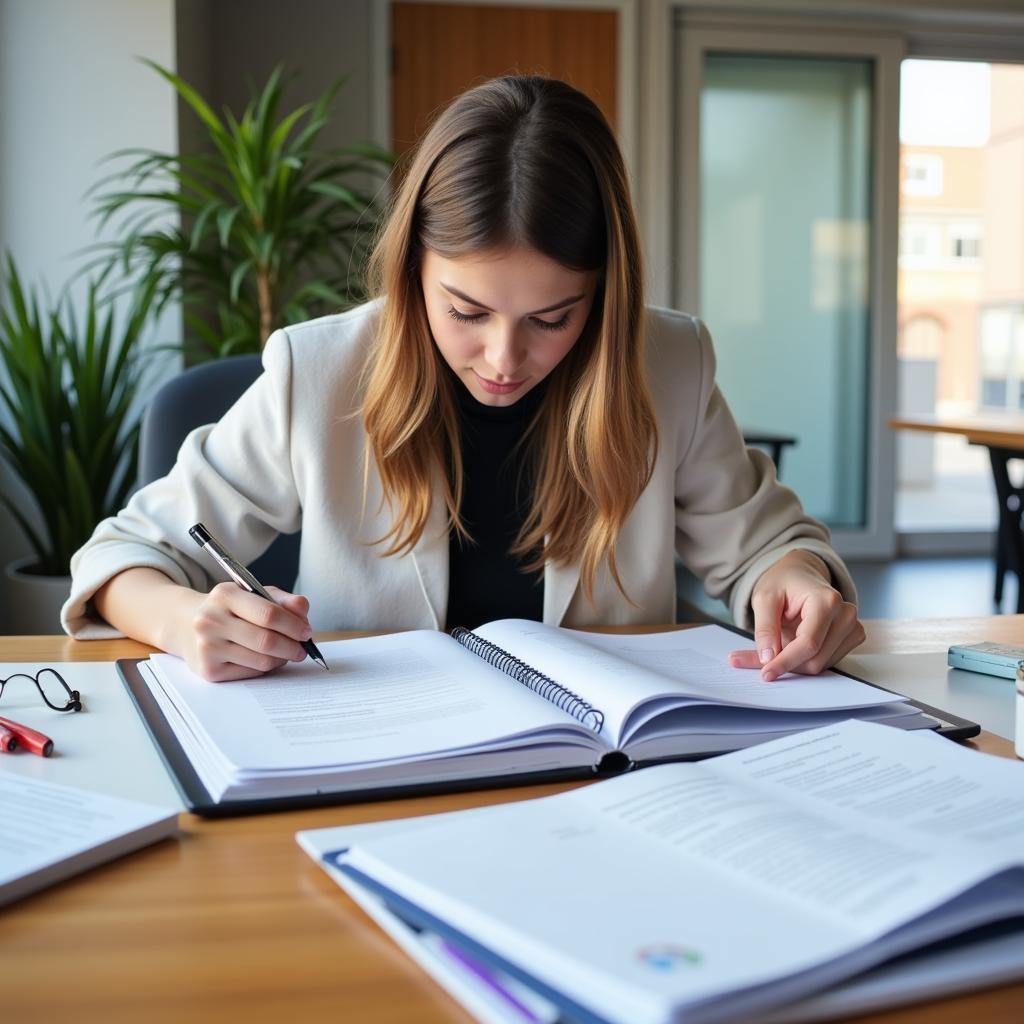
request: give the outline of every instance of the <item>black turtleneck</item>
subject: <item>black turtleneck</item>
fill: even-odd
[[[525,573],[521,567],[531,559],[517,559],[510,551],[530,509],[533,493],[533,479],[524,446],[517,446],[542,401],[547,381],[541,382],[516,403],[506,407],[494,407],[478,402],[457,378],[453,380],[459,416],[464,479],[460,514],[472,540],[464,542],[453,529],[449,541],[449,588],[446,627],[464,626],[471,629],[494,619],[514,617],[540,621],[543,617],[543,575]]]

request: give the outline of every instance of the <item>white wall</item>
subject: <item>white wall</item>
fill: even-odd
[[[121,147],[136,146],[173,150],[177,142],[176,110],[171,88],[135,58],[142,55],[171,67],[175,66],[173,0],[92,0],[85,4],[71,0],[0,0],[0,242],[13,250],[26,278],[48,282],[55,292],[78,265],[74,252],[96,240],[84,193],[104,173],[99,161]]]
[[[175,65],[174,0],[88,0],[0,0],[0,250],[11,250],[26,282],[46,286],[55,297],[81,263],[80,250],[98,239],[84,193],[105,171],[99,160],[122,147],[141,146],[173,151],[177,144],[177,115],[172,89],[135,57],[143,55],[173,69]],[[5,511],[0,508],[0,567],[29,550]],[[161,328],[173,338],[181,326],[172,315]],[[10,471],[0,465],[0,486],[10,488]]]

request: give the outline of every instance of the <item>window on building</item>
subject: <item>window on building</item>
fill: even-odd
[[[940,224],[907,219],[901,226],[900,237],[900,254],[901,262],[907,262],[917,265],[937,262],[942,256],[942,232]]]
[[[980,404],[991,410],[1018,412],[1024,408],[1024,306],[1004,307],[983,308],[980,317]]]
[[[963,260],[976,260],[981,258],[981,231],[980,224],[974,224],[954,224],[949,226],[948,233],[950,244],[950,254],[954,259]]]
[[[939,154],[917,153],[909,153],[904,156],[902,190],[905,195],[919,197],[938,197],[943,193],[944,172],[943,159]]]

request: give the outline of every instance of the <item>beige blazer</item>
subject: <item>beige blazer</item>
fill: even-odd
[[[121,635],[97,615],[89,599],[102,584],[129,566],[152,566],[183,585],[205,592],[222,577],[186,533],[201,520],[244,562],[259,556],[279,533],[303,530],[296,591],[310,598],[310,622],[316,630],[445,628],[448,582],[448,548],[443,501],[436,498],[424,535],[408,556],[383,558],[368,541],[386,534],[391,522],[377,474],[371,471],[365,503],[363,492],[364,429],[358,416],[357,373],[379,316],[379,301],[274,332],[262,355],[265,371],[219,422],[188,434],[172,472],[138,491],[118,515],[103,521],[71,561],[72,589],[61,615],[66,632],[83,640]],[[606,571],[599,573],[592,606],[579,588],[579,565],[546,565],[544,576],[544,622],[564,625],[672,623],[676,613],[675,552],[702,579],[709,594],[727,600],[738,624],[750,626],[750,592],[761,573],[789,549],[804,548],[822,556],[847,599],[855,600],[853,584],[823,525],[804,513],[794,493],[777,482],[771,459],[746,447],[714,380],[715,359],[709,335],[700,320],[677,312],[650,307],[647,322],[649,376],[661,440],[653,476],[621,531],[617,548],[620,571],[634,605],[623,598]]]

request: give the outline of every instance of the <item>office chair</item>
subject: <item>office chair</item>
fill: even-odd
[[[141,421],[138,474],[140,486],[166,475],[174,465],[180,446],[189,432],[199,426],[218,420],[262,371],[260,357],[254,353],[218,359],[189,368],[162,385],[150,401]],[[273,585],[289,591],[293,589],[298,569],[298,558],[301,532],[291,535],[281,534],[249,568],[263,585]]]

